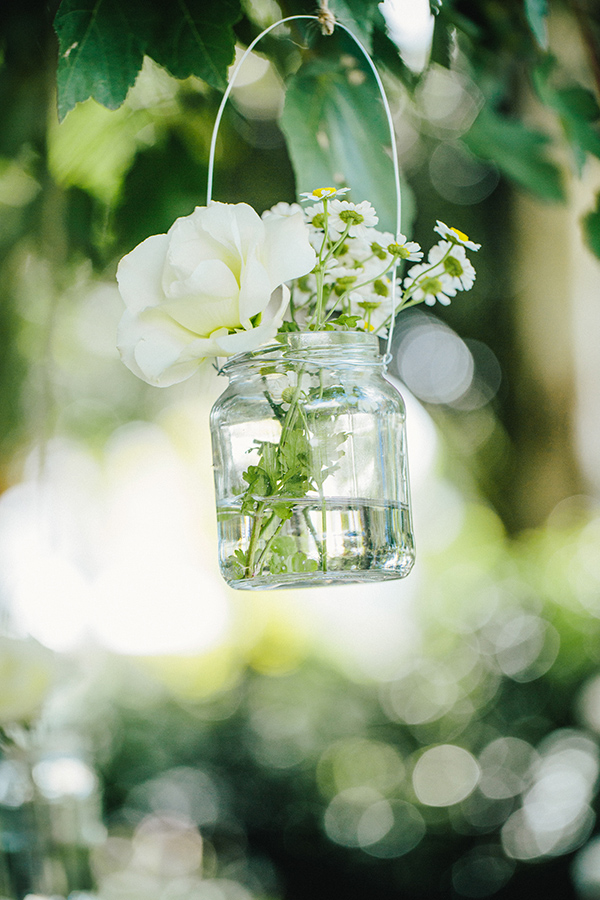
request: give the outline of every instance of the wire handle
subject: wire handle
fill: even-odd
[[[218,132],[225,106],[232,90],[239,72],[246,59],[260,41],[264,37],[277,27],[292,21],[303,20],[313,20],[323,25],[320,16],[304,14],[291,16],[278,20],[262,31],[248,46],[233,71],[217,112],[213,128],[209,153],[207,181],[207,206],[212,202],[212,198],[216,145]],[[379,72],[365,47],[349,28],[337,20],[334,20],[335,27],[342,29],[352,38],[367,62],[375,78],[381,97],[386,115],[390,135],[396,200],[396,239],[399,243],[401,235],[401,195],[397,145],[392,116],[387,96]],[[395,255],[392,270],[391,307],[391,317],[386,350],[383,361],[385,369],[391,360],[391,345],[395,318],[398,259]]]

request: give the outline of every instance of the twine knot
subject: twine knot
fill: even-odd
[[[322,33],[325,35],[332,35],[335,28],[335,16],[330,10],[328,4],[328,0],[320,0],[320,4],[317,13],[317,18],[321,27]]]

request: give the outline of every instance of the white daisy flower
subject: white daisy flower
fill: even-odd
[[[368,228],[375,226],[378,222],[378,217],[374,209],[368,201],[363,201],[357,205],[346,201],[341,201],[336,199],[331,201],[329,212],[329,230],[331,234],[341,236],[349,225],[348,235],[353,238],[358,237],[364,238],[368,236]]]
[[[314,228],[323,231],[325,222],[324,211],[323,203],[317,203],[315,205],[305,208],[304,213],[307,223]]]
[[[384,328],[385,323],[390,319],[391,310],[389,300],[389,298],[383,298],[374,293],[369,296],[365,296],[358,292],[351,294],[351,314],[360,316],[358,326],[361,330],[380,335],[385,336],[388,328]]]
[[[333,283],[342,280],[347,280],[351,279],[354,284],[360,276],[360,270],[357,270],[352,267],[341,264],[339,260],[332,258],[326,263],[323,274],[324,276],[324,283]]]
[[[456,289],[452,285],[450,277],[443,272],[439,273],[432,272],[430,263],[413,265],[404,281],[404,288],[410,290],[410,298],[417,302],[424,302],[430,306],[435,305],[436,300],[446,306],[450,304],[450,298],[456,295]]]
[[[380,303],[390,300],[392,283],[390,278],[382,277],[376,279],[368,284],[356,288],[352,295],[352,299],[357,302]]]
[[[399,234],[396,239],[393,238],[386,246],[387,251],[392,255],[396,257],[400,260],[415,261],[420,261],[423,256],[423,252],[419,244],[413,241],[408,241],[404,234]]]
[[[482,246],[471,241],[470,241],[467,235],[455,228],[447,226],[447,225],[439,220],[436,220],[436,226],[434,227],[434,231],[441,235],[442,238],[448,240],[452,243],[461,245],[471,250],[476,251]]]
[[[361,238],[348,239],[336,252],[336,256],[340,263],[348,267],[358,268],[367,260],[372,256],[371,243],[369,239]],[[334,236],[332,240],[334,244],[337,238]]]
[[[449,277],[451,286],[457,290],[468,290],[473,286],[476,274],[473,266],[466,256],[466,252],[463,246],[442,241],[432,247],[428,255],[428,259],[431,264],[439,264],[443,266],[444,273]]]
[[[384,262],[389,255],[387,248],[395,239],[393,234],[389,232],[381,232],[374,228],[370,228],[365,240],[368,244],[369,256],[374,255],[381,261]]]
[[[391,233],[383,233],[372,227],[366,227],[362,236],[348,241],[345,250],[344,257],[353,260],[355,264],[368,264],[373,263],[377,271],[382,271],[386,263],[391,268],[393,260],[386,247],[395,239]]]
[[[312,201],[326,199],[332,199],[348,192],[351,189],[347,187],[342,188],[326,187],[321,188],[317,188],[310,192],[304,192],[299,195],[305,201]]]

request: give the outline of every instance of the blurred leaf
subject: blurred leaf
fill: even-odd
[[[529,128],[520,121],[503,116],[485,106],[481,111],[470,130],[462,139],[471,151],[482,158],[492,160],[506,176],[547,200],[563,201],[565,196],[560,169],[544,153],[550,139],[545,135]]]
[[[26,365],[21,353],[18,338],[18,321],[5,279],[1,279],[3,301],[0,305],[0,332],[2,336],[0,343],[0,448],[2,452],[0,459],[12,449],[23,417],[23,410],[21,404],[21,392],[26,373]],[[5,489],[5,473],[0,461],[0,490]]]
[[[452,30],[444,16],[438,14],[435,21],[431,51],[430,56],[431,61],[447,68],[451,66],[451,54],[453,43]]]
[[[600,158],[600,134],[597,123],[600,116],[600,107],[595,97],[591,91],[579,85],[560,88],[554,87],[550,80],[556,68],[555,60],[550,58],[533,71],[533,80],[540,99],[558,114],[566,136],[571,145],[579,172],[580,174],[588,152]]]
[[[206,167],[193,156],[179,133],[168,131],[162,140],[137,155],[131,168],[127,174],[114,221],[118,252],[126,252],[150,234],[166,232],[177,217],[189,214],[197,203],[205,201],[200,191],[206,180]],[[152,190],[148,191],[148,185],[153,185]]]
[[[546,49],[548,45],[547,18],[548,12],[548,0],[525,0],[525,13],[533,34],[538,44],[542,49]]]
[[[600,158],[600,133],[596,124],[588,118],[584,117],[577,111],[579,102],[585,102],[583,95],[587,95],[593,100],[593,95],[582,88],[569,88],[558,92],[560,106],[558,110],[565,133],[571,144],[580,174],[585,162],[586,153],[590,153]]]
[[[126,4],[113,0],[63,0],[53,23],[59,40],[58,89],[58,111],[60,120],[79,102],[92,97],[109,109],[117,109],[124,100],[141,67],[145,48],[147,27],[140,27],[142,21],[147,20],[143,5],[134,0]]]
[[[373,51],[377,64],[383,64],[388,71],[399,79],[411,92],[419,82],[420,76],[407,67],[402,59],[398,47],[389,37],[383,28],[375,28],[373,32]]]
[[[217,3],[207,3],[203,0],[178,0],[176,7],[171,4],[160,5],[161,18],[148,44],[147,53],[174,76],[181,79],[196,75],[215,87],[222,90],[226,87],[228,66],[233,62],[235,49],[235,36],[231,27],[241,16],[240,0],[221,0]]]
[[[583,220],[583,227],[586,240],[590,248],[595,255],[600,259],[600,194],[598,194],[596,206],[595,210],[586,215]]]
[[[110,111],[97,104],[94,100],[88,100],[75,108],[69,117],[60,124],[54,123],[49,130],[48,147],[48,167],[56,181],[63,186],[75,186],[85,190],[107,205],[113,204],[119,194],[124,176],[128,170],[139,147],[144,143],[140,136],[141,130],[152,122],[150,113],[144,109],[132,110],[125,107],[115,111]]]
[[[330,0],[329,7],[339,21],[349,28],[367,49],[371,51],[371,36],[373,19],[377,18],[380,22],[384,22],[379,9],[379,0]]]
[[[458,9],[448,0],[444,0],[439,7],[435,24],[436,29],[445,29],[449,43],[454,46],[456,37],[455,30],[462,32],[469,40],[475,42],[482,39],[484,33],[481,22],[481,8],[466,5]]]
[[[600,117],[600,107],[593,93],[585,88],[576,85],[571,87],[563,89],[557,92],[560,99],[561,107],[587,122],[596,122]]]
[[[379,228],[395,231],[396,209],[393,168],[389,152],[390,141],[388,127],[378,90],[369,75],[361,69],[341,69],[336,63],[312,61],[302,66],[289,83],[281,123],[295,171],[297,192],[309,191],[320,186],[349,184],[354,201],[370,200],[380,217]]]

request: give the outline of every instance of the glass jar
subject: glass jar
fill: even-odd
[[[230,358],[221,370],[229,376],[229,385],[211,410],[211,424],[221,572],[233,589],[301,588],[331,584],[361,583],[402,578],[413,568],[414,555],[405,431],[405,407],[399,392],[384,378],[378,338],[362,332],[324,331],[281,335],[276,344]]]

